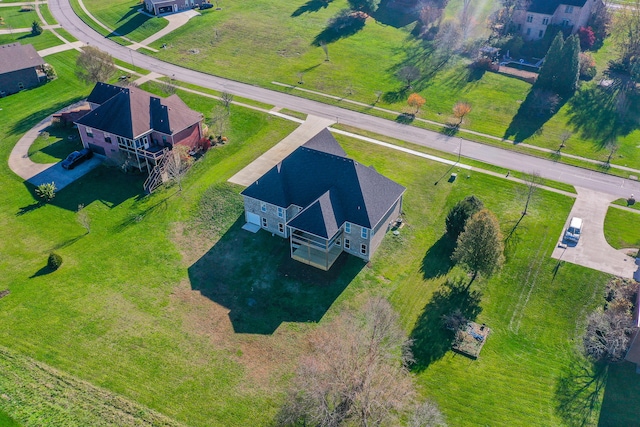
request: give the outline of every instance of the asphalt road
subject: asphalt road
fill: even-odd
[[[523,154],[454,137],[449,137],[436,132],[400,124],[396,122],[301,98],[291,95],[225,79],[174,65],[134,51],[103,37],[88,26],[74,13],[68,0],[49,0],[48,4],[51,12],[60,25],[81,41],[97,47],[109,53],[114,57],[143,68],[169,76],[174,76],[179,80],[219,91],[225,91],[241,97],[305,113],[336,120],[340,123],[450,153],[457,154],[461,146],[462,156],[509,169],[530,173],[535,171],[545,178],[621,197],[629,197],[632,193],[640,196],[640,182],[616,177]]]

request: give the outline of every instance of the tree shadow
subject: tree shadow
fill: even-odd
[[[27,206],[20,207],[17,213],[16,212],[16,216],[21,216],[33,211],[44,206],[46,204],[40,201],[37,201]]]
[[[382,100],[386,103],[390,104],[399,102],[407,100],[408,95],[407,95],[409,88],[405,86],[401,89],[397,91],[391,91],[387,92],[382,95]]]
[[[451,256],[455,248],[455,241],[450,238],[447,234],[443,234],[437,242],[428,249],[423,259],[421,269],[424,279],[427,280],[445,275],[450,271],[454,264],[451,258]]]
[[[607,382],[607,364],[595,364],[576,354],[567,369],[558,379],[555,388],[556,413],[563,419],[566,425],[580,427],[593,425],[600,408],[601,395]]]
[[[434,294],[417,321],[411,334],[413,355],[415,360],[411,370],[420,372],[427,368],[430,364],[442,358],[451,348],[452,342],[455,336],[455,332],[444,328],[442,317],[458,309],[467,320],[474,321],[482,310],[480,304],[482,294],[478,291],[470,291],[463,278],[454,280],[447,280]]]
[[[188,272],[192,288],[213,301],[229,309],[229,318],[236,333],[272,334],[284,322],[318,322],[337,298],[364,266],[363,260],[342,253],[330,270],[326,272],[291,259],[288,239],[272,235],[262,230],[255,234],[242,230],[245,216],[240,216],[235,222],[207,253],[189,267]]]
[[[426,88],[434,77],[441,71],[445,69],[452,57],[452,53],[444,49],[440,49],[434,41],[422,40],[417,41],[411,40],[404,49],[404,60],[394,65],[388,69],[389,73],[397,74],[402,69],[406,67],[416,67],[419,71],[419,77],[415,79],[411,82],[411,90],[415,92],[419,92]],[[405,87],[404,92],[410,89]]]
[[[32,275],[28,277],[31,279],[47,275],[54,272],[56,270],[51,269],[48,265],[45,265],[45,266],[41,268]]]
[[[601,427],[608,427],[637,425],[638,421],[637,407],[640,394],[640,375],[637,373],[635,364],[628,362],[609,365],[607,379],[598,424]]]
[[[441,128],[439,132],[444,135],[452,137],[456,135],[459,131],[460,127],[457,125],[444,124]]]
[[[143,6],[137,2],[135,5],[131,6],[127,13],[120,18],[117,22],[127,21],[115,28],[112,33],[107,36],[108,38],[120,36],[126,36],[130,33],[137,29],[149,20],[157,18],[155,17],[146,15],[137,11]]]
[[[38,115],[31,115],[27,116],[21,120],[17,121],[11,128],[11,133],[18,134],[24,134],[30,130],[35,126],[42,121],[42,118],[61,110],[64,108],[74,104],[84,98],[82,97],[77,97],[71,100],[60,102],[45,110],[40,112]]]
[[[418,12],[417,8],[407,7],[404,5],[397,4],[396,0],[382,0],[379,5],[377,10],[373,13],[371,15],[378,23],[396,28],[402,28],[414,22],[418,19]]]
[[[414,114],[406,113],[402,113],[397,116],[395,120],[397,123],[404,124],[410,124],[415,120],[415,116]]]
[[[305,4],[301,6],[292,13],[290,17],[297,17],[305,13],[317,12],[321,9],[327,8],[333,0],[308,0]]]
[[[584,137],[596,141],[599,147],[603,149],[609,139],[627,135],[639,128],[640,109],[637,105],[640,101],[638,95],[629,94],[627,107],[621,109],[619,105],[619,92],[615,90],[608,90],[598,86],[593,86],[581,91],[572,98],[569,104],[569,124]]]
[[[84,237],[88,234],[88,232],[83,234],[82,234],[72,238],[68,239],[63,242],[57,244],[52,247],[51,250],[52,251],[58,250],[72,245]]]
[[[332,43],[344,38],[347,38],[356,34],[364,28],[366,20],[366,14],[351,11],[345,8],[330,20],[326,28],[315,37],[312,43],[313,46],[319,46],[323,43],[328,44]]]
[[[541,98],[536,90],[532,89],[528,94],[525,100],[520,106],[504,134],[503,138],[508,139],[512,137],[516,143],[523,141],[538,133],[546,122],[550,120],[562,107],[566,101],[559,97],[551,109],[550,103]]]

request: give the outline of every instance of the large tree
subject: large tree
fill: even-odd
[[[303,359],[278,420],[281,426],[328,426],[355,425],[366,426],[397,425],[401,415],[408,412],[413,405],[414,391],[410,376],[406,367],[408,352],[407,338],[399,324],[397,315],[386,300],[378,298],[367,301],[361,313],[347,312],[316,332],[311,339],[311,353]]]
[[[477,212],[484,208],[483,202],[475,196],[471,195],[458,202],[454,207],[452,207],[447,216],[445,222],[447,235],[453,240],[457,240],[460,234],[464,229],[468,219]]]
[[[493,213],[487,209],[482,209],[471,217],[467,222],[464,230],[460,235],[457,242],[457,246],[452,256],[453,260],[461,265],[473,274],[469,285],[474,281],[478,274],[486,276],[490,276],[499,269],[504,261],[503,253],[504,249],[503,239],[497,219]]]
[[[562,63],[563,55],[564,40],[562,32],[558,32],[547,52],[545,59],[534,87],[545,89],[554,90],[556,77],[564,70],[564,64]]]
[[[578,86],[580,67],[580,41],[578,35],[573,35],[565,41],[562,51],[562,60],[561,58],[562,69],[559,69],[555,77],[553,84],[555,92],[566,97],[572,96]]]
[[[115,73],[116,69],[113,59],[110,54],[92,46],[85,46],[82,50],[76,62],[77,67],[76,72],[81,79],[90,84],[98,82],[103,82],[109,79]]]

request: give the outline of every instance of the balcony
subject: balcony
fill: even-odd
[[[330,269],[342,252],[342,247],[335,244],[336,240],[341,237],[341,232],[337,233],[332,239],[328,240],[317,237],[301,231],[292,229],[290,240],[291,246],[291,257],[295,260],[326,271]]]

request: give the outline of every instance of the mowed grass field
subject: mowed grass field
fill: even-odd
[[[468,68],[469,61],[454,55],[446,62],[430,43],[416,39],[411,33],[416,24],[415,16],[405,15],[397,9],[385,7],[386,3],[357,30],[332,38],[327,45],[329,62],[322,48],[312,44],[317,37],[325,33],[328,21],[349,5],[346,0],[337,0],[326,4],[297,1],[240,0],[221,4],[222,10],[208,9],[187,24],[152,44],[160,52],[151,54],[161,59],[212,74],[277,90],[287,90],[271,82],[281,82],[373,105],[379,91],[383,94],[376,106],[399,112],[408,111],[406,100],[411,91],[419,92],[427,101],[417,116],[442,123],[451,119],[453,106],[459,101],[469,102],[473,109],[465,119],[463,127],[498,137],[504,137],[531,87],[529,83],[514,78],[491,73],[474,72]],[[602,161],[608,157],[608,151],[603,146],[604,139],[584,123],[588,116],[593,121],[608,121],[603,106],[589,104],[587,97],[574,105],[569,102],[561,106],[557,114],[543,124],[533,120],[517,133],[517,140],[552,150],[557,150],[564,132],[572,132],[562,152]],[[109,26],[115,26],[121,18],[127,19],[138,4],[131,0],[118,0],[106,3],[90,0],[85,2],[95,16]],[[637,142],[640,133],[635,127],[619,137],[620,148],[613,157],[613,163],[633,167],[640,165]],[[496,5],[490,2],[479,2],[475,7],[473,35],[483,34],[486,17]],[[422,72],[410,91],[395,75],[403,66],[417,66]],[[385,113],[339,101],[294,91],[298,95],[386,117]],[[613,50],[608,42],[601,53],[596,55],[601,72]],[[461,6],[462,1],[452,0],[446,9],[446,19],[453,20]],[[583,86],[585,90],[593,90],[593,82]]]
[[[343,137],[338,138],[350,156],[406,186],[405,224],[398,236],[388,235],[370,267],[353,257],[344,257],[328,275],[290,260],[286,241],[262,232],[255,235],[243,231],[241,188],[225,183],[228,178],[296,128],[295,124],[257,112],[232,107],[229,143],[211,150],[190,172],[180,193],[175,186],[147,196],[141,195],[142,176],[125,175],[105,166],[59,192],[51,204],[38,206],[29,188],[5,168],[0,173],[0,252],[1,286],[11,292],[0,300],[0,345],[17,355],[14,360],[2,353],[1,389],[23,396],[31,374],[19,357],[28,357],[119,396],[144,416],[153,411],[190,426],[224,426],[270,425],[299,357],[305,352],[307,333],[345,307],[357,307],[371,294],[390,298],[415,342],[415,375],[422,397],[436,400],[452,426],[515,425],[548,426],[595,421],[604,389],[615,397],[617,390],[598,388],[594,402],[580,390],[581,371],[575,370],[577,345],[586,314],[600,303],[606,275],[566,263],[560,265],[549,257],[573,199],[553,193],[539,192],[526,217],[514,229],[524,202],[515,183],[473,172],[450,184],[443,179],[450,167]],[[442,287],[447,278],[469,279],[449,261],[450,249],[443,240],[445,212],[460,199],[474,193],[498,216],[505,236],[510,234],[505,269],[490,280],[477,280],[469,294],[447,294]],[[0,129],[0,160],[5,162],[18,137],[49,113],[88,94],[90,87],[76,80],[72,72],[75,51],[49,57],[62,76],[50,84],[0,100],[0,117],[7,126]],[[26,427],[56,420],[58,425],[101,425],[103,415],[72,406],[46,404],[47,390],[33,386],[31,399],[0,399],[0,410]],[[439,321],[443,311],[459,306],[472,312],[493,330],[478,361],[450,353]],[[191,107],[207,114],[216,101],[178,92]],[[52,249],[64,257],[61,269],[51,274],[43,268]],[[83,203],[92,221],[90,234],[77,223],[75,209]],[[91,387],[81,387],[72,396],[96,397]],[[595,402],[591,413],[572,409]]]
[[[640,229],[637,222],[640,221],[640,211],[637,213],[610,207],[607,213],[604,230],[605,236],[610,245],[617,249],[640,249]]]

